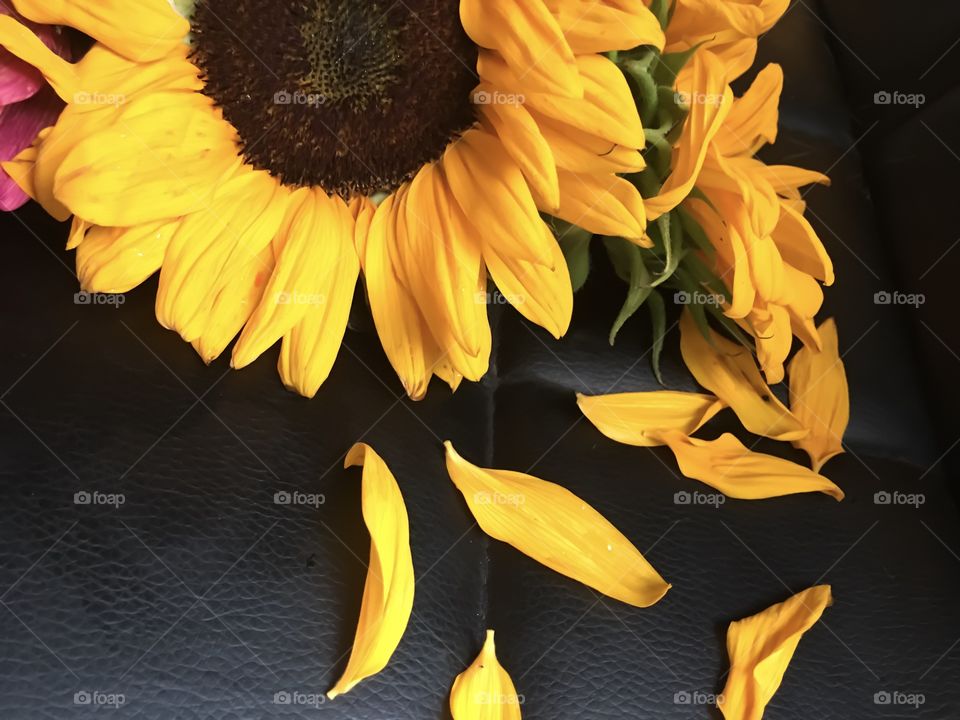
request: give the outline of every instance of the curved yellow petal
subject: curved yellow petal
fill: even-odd
[[[179,219],[154,222],[129,228],[109,228],[98,226],[90,227],[77,247],[76,264],[81,287],[88,292],[101,293],[123,293],[137,286],[160,268],[169,243],[179,225]]]
[[[654,391],[591,396],[577,394],[577,404],[589,421],[606,436],[618,442],[631,445],[648,447],[662,445],[661,441],[655,433],[662,430],[677,430],[688,435],[700,428],[724,407],[724,403],[712,395],[672,391]]]
[[[597,175],[573,173],[562,168],[558,168],[560,204],[555,216],[596,234],[622,237],[644,247],[652,247],[652,243],[646,236],[646,217],[643,199],[635,186],[627,180],[615,175]]]
[[[824,282],[827,286],[832,285],[835,279],[833,263],[817,234],[807,220],[787,202],[781,202],[780,218],[772,236],[782,258],[797,269]]]
[[[344,673],[327,695],[330,700],[349,691],[359,682],[381,671],[387,664],[397,647],[407,626],[412,609],[415,582],[409,537],[409,521],[401,491],[387,465],[369,445],[356,443],[345,458],[345,468],[362,465],[362,508],[364,520],[371,537],[370,559],[354,644]]]
[[[575,54],[599,53],[615,50],[628,50],[645,45],[662,49],[666,40],[658,20],[643,3],[615,3],[592,0],[545,0],[560,26],[568,43]]]
[[[799,187],[816,184],[830,185],[830,178],[822,173],[797,167],[784,165],[768,165],[762,163],[753,171],[756,175],[766,181],[778,195],[795,199],[800,199]]]
[[[13,55],[39,70],[46,80],[58,95],[66,102],[73,101],[77,85],[76,68],[46,45],[32,30],[9,15],[0,13],[0,45]]]
[[[806,437],[793,441],[794,446],[808,452],[814,471],[818,471],[829,459],[844,452],[842,441],[849,419],[849,394],[844,364],[839,354],[837,330],[835,322],[831,317],[818,328],[818,335],[822,342],[822,350],[818,352],[808,347],[801,348],[794,357],[789,366],[790,403],[792,412],[810,432]]]
[[[559,485],[519,472],[479,468],[464,460],[455,450],[450,442],[445,442],[447,469],[451,479],[461,492],[481,529],[493,538],[507,543],[544,565],[613,598],[638,607],[647,607],[659,601],[670,588],[630,541],[585,501]]]
[[[284,336],[278,366],[281,379],[287,388],[307,397],[313,397],[328,376],[339,352],[346,329],[360,268],[353,241],[352,232],[339,237],[335,242],[340,243],[336,263],[325,276],[325,286],[320,290],[326,302],[308,306],[301,320]]]
[[[558,23],[541,0],[460,0],[460,16],[465,31],[477,45],[497,51],[509,65],[523,85],[531,90],[572,97],[582,97],[583,89],[574,56]]]
[[[450,695],[450,709],[453,720],[521,720],[520,705],[522,701],[508,673],[500,664],[496,655],[493,630],[488,629],[483,647],[480,653],[471,665],[454,680]]]
[[[779,101],[783,86],[783,72],[781,66],[771,62],[759,73],[743,96],[734,100],[730,111],[714,140],[718,149],[723,155],[754,155],[763,145],[775,142],[777,136],[779,115]]]
[[[179,333],[187,342],[192,342],[200,336],[208,320],[207,316],[219,292],[236,274],[246,271],[249,265],[274,238],[284,217],[288,191],[267,173],[240,166],[234,175],[213,190],[207,207],[184,218],[169,244],[161,271],[156,300],[156,315],[162,325]]]
[[[491,277],[502,294],[521,315],[550,332],[557,339],[566,334],[572,317],[573,303],[573,293],[570,275],[561,249],[552,232],[546,224],[541,222],[538,234],[513,241],[541,245],[543,253],[549,253],[550,262],[544,265],[532,263],[517,257],[508,244],[489,242],[483,247],[483,257]]]
[[[677,87],[679,92],[686,94],[690,101],[690,112],[685,121],[681,135],[675,150],[671,173],[664,183],[658,195],[646,200],[647,218],[652,220],[673,209],[688,196],[697,180],[704,163],[711,142],[723,123],[732,106],[733,94],[726,82],[723,64],[711,53],[701,49],[694,53],[690,66],[690,71],[683,73]]]
[[[169,0],[13,0],[14,7],[25,17],[38,23],[70,26],[79,30],[135,61],[141,62],[153,60],[164,56],[184,40],[190,29],[189,22],[175,11]]]
[[[540,133],[549,146],[553,158],[557,167],[579,173],[607,174],[639,172],[645,168],[646,164],[640,151],[633,148],[621,146],[586,132],[561,121],[548,117],[531,109],[530,114],[538,126]],[[541,209],[550,213],[545,202]]]
[[[38,196],[36,187],[35,168],[40,146],[53,128],[45,128],[40,132],[31,145],[24,149],[11,160],[0,163],[0,167],[31,199],[38,201]],[[58,217],[53,213],[49,213],[62,221],[68,217],[70,213],[62,214]]]
[[[275,267],[259,304],[247,323],[233,351],[231,365],[238,369],[246,367],[298,324],[311,307],[329,303],[326,291],[333,286],[332,275],[340,270],[340,260],[345,250],[353,252],[346,244],[354,236],[353,218],[344,202],[337,196],[330,197],[321,189],[302,188],[291,194],[283,224],[274,243]],[[340,342],[330,350],[336,351]],[[349,271],[349,264],[342,268]]]
[[[730,664],[726,685],[717,703],[726,720],[761,720],[766,706],[778,689],[801,638],[820,618],[825,609],[832,604],[831,586],[818,585],[796,594],[784,601],[750,617],[730,623],[727,633],[727,648]]]
[[[767,304],[757,309],[748,318],[753,324],[741,323],[741,325],[748,328],[754,336],[758,362],[768,383],[775,384],[782,382],[784,378],[784,363],[792,347],[793,335],[790,315],[786,307],[775,304]]]
[[[802,466],[778,457],[748,450],[733,434],[727,433],[712,441],[691,438],[679,431],[665,431],[657,434],[662,442],[670,447],[684,476],[700,481],[733,498],[748,500],[764,499],[800,493],[819,492],[829,495],[840,502],[844,497],[843,491],[828,479]]]
[[[751,353],[740,345],[712,332],[710,342],[703,335],[689,312],[685,310],[680,319],[682,357],[684,362],[699,384],[714,394],[733,409],[747,430],[753,433],[779,440],[794,440],[804,436],[807,431],[774,394],[762,378]]]

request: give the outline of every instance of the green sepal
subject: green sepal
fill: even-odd
[[[712,259],[716,254],[716,250],[700,225],[692,216],[690,213],[681,207],[679,207],[672,211],[677,213],[686,236],[690,237],[699,250],[704,253],[707,257]]]
[[[649,9],[657,19],[663,30],[666,30],[672,13],[672,4],[667,0],[651,0]]]
[[[658,61],[653,70],[653,77],[659,86],[666,86],[672,89],[675,87],[676,80],[681,71],[696,51],[703,43],[701,42],[683,51],[662,54],[658,57]]]
[[[654,252],[662,253],[664,266],[657,278],[651,283],[651,287],[657,287],[671,278],[677,269],[686,252],[683,246],[683,231],[679,219],[675,213],[671,212],[660,216],[648,229],[648,233],[654,244]]]
[[[651,350],[651,364],[655,377],[661,385],[665,385],[661,373],[660,361],[664,345],[666,330],[666,313],[664,300],[659,292],[652,290],[647,299],[646,304],[650,312],[653,335]]]
[[[567,224],[569,229],[556,235],[567,265],[574,293],[581,289],[589,276],[590,268],[590,242],[592,238],[592,233],[576,226]]]
[[[618,276],[630,283],[626,299],[611,329],[609,336],[609,343],[613,345],[619,332],[623,326],[636,312],[643,304],[651,292],[650,281],[650,274],[644,262],[641,249],[637,246],[622,238],[604,237],[604,243]]]

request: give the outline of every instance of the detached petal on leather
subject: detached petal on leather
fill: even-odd
[[[487,630],[485,643],[480,653],[473,663],[455,679],[450,696],[450,709],[453,720],[521,720],[520,700],[510,676],[500,664],[496,656],[493,630]]]
[[[844,452],[842,441],[849,419],[849,394],[844,365],[838,351],[838,339],[835,321],[831,318],[824,322],[818,329],[823,349],[819,352],[807,346],[799,350],[789,366],[790,403],[792,412],[809,431],[807,436],[793,442],[794,446],[804,450],[810,457],[812,468],[817,472],[831,458]]]
[[[670,447],[684,476],[700,481],[733,498],[749,500],[763,499],[807,492],[822,492],[840,501],[845,497],[843,491],[828,479],[802,466],[781,458],[748,450],[733,434],[725,433],[715,440],[709,441],[689,437],[678,431],[667,431],[657,434],[661,441]]]
[[[631,445],[648,447],[661,445],[662,441],[650,431],[667,430],[677,430],[687,435],[692,434],[724,407],[724,403],[712,395],[671,391],[654,391],[591,396],[577,394],[578,406],[590,422],[605,435],[615,441]]]
[[[820,618],[825,609],[832,604],[830,585],[819,585],[810,588],[753,616],[730,624],[727,634],[727,647],[730,663],[727,683],[717,704],[726,720],[761,720],[766,706],[777,690],[801,638]]]
[[[762,378],[753,356],[747,349],[712,332],[709,342],[703,335],[689,312],[685,311],[680,319],[681,339],[681,351],[684,362],[699,384],[713,393],[733,409],[748,431],[778,440],[794,440],[805,436],[808,432],[774,394]]]
[[[415,581],[409,539],[409,522],[402,495],[394,477],[385,463],[371,447],[363,443],[356,443],[345,458],[345,467],[362,465],[362,505],[363,517],[371,536],[370,560],[355,640],[345,672],[327,695],[330,700],[349,691],[360,681],[379,672],[385,667],[398,645],[407,626],[412,609]]]
[[[480,528],[493,538],[507,543],[537,561],[606,595],[638,607],[648,607],[661,599],[670,587],[627,538],[586,502],[561,486],[523,473],[480,468],[464,460],[455,450],[450,442],[445,442],[448,474],[462,493]]]

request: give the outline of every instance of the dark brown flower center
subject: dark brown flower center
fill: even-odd
[[[475,73],[477,50],[460,25],[458,0],[199,0],[192,17],[193,59],[202,71],[207,93],[221,107],[227,120],[237,129],[246,161],[293,186],[316,186],[345,195],[392,190],[415,173],[423,164],[439,157],[448,143],[475,121],[469,94],[478,81]]]

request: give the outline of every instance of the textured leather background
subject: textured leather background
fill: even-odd
[[[312,402],[284,392],[275,374],[276,350],[240,373],[228,372],[225,359],[205,368],[190,347],[155,323],[152,282],[127,295],[121,308],[73,304],[72,255],[61,251],[66,230],[31,208],[2,222],[0,399],[0,718],[15,720],[108,717],[150,720],[323,717],[363,720],[447,719],[446,698],[452,679],[475,657],[485,627],[496,628],[499,654],[524,697],[523,717],[533,720],[716,717],[715,710],[676,702],[685,693],[717,693],[724,683],[726,624],[820,581],[833,584],[836,602],[804,639],[766,716],[772,720],[915,718],[943,720],[960,716],[960,527],[946,482],[955,396],[954,258],[948,253],[919,285],[931,298],[921,310],[874,305],[874,292],[907,287],[949,248],[957,231],[950,184],[943,184],[937,207],[924,205],[932,167],[953,168],[951,153],[922,127],[954,129],[940,139],[960,149],[954,90],[934,83],[922,115],[871,106],[859,58],[884,80],[893,53],[916,58],[915,77],[951,45],[960,25],[954,6],[911,8],[910,19],[931,31],[901,43],[902,22],[881,3],[835,2],[822,20],[801,1],[762,42],[762,59],[786,66],[781,139],[767,158],[827,170],[835,184],[809,192],[812,217],[837,264],[838,285],[827,291],[827,312],[837,316],[854,405],[847,454],[831,461],[825,470],[849,495],[843,503],[812,495],[749,503],[729,500],[721,507],[677,505],[674,493],[709,489],[679,476],[668,452],[615,445],[579,417],[573,393],[655,388],[648,364],[649,330],[641,313],[611,349],[604,338],[624,292],[600,264],[581,295],[570,336],[556,343],[506,310],[500,318],[494,368],[482,385],[464,385],[454,396],[437,384],[423,403],[407,402],[360,313],[330,380]],[[479,534],[443,469],[440,441],[449,438],[474,462],[531,472],[561,483],[591,502],[634,541],[674,587],[661,603],[642,611],[599,596]],[[355,627],[369,546],[359,509],[359,470],[342,471],[342,454],[359,438],[372,443],[392,467],[407,499],[418,582],[412,624],[387,670],[331,704],[275,704],[277,691],[322,695],[343,669]],[[663,362],[669,387],[693,387],[678,360],[675,333]],[[75,492],[124,493],[120,508],[74,505]],[[874,505],[879,490],[925,494],[920,507]],[[75,692],[123,693],[119,709],[74,704]],[[318,507],[275,505],[274,492],[323,493]],[[920,707],[874,704],[875,692],[923,693]],[[726,412],[707,429],[736,431],[751,444]],[[803,459],[783,444],[761,442],[757,448]],[[957,67],[958,47],[928,77]],[[897,149],[901,163],[892,167],[883,153]]]

